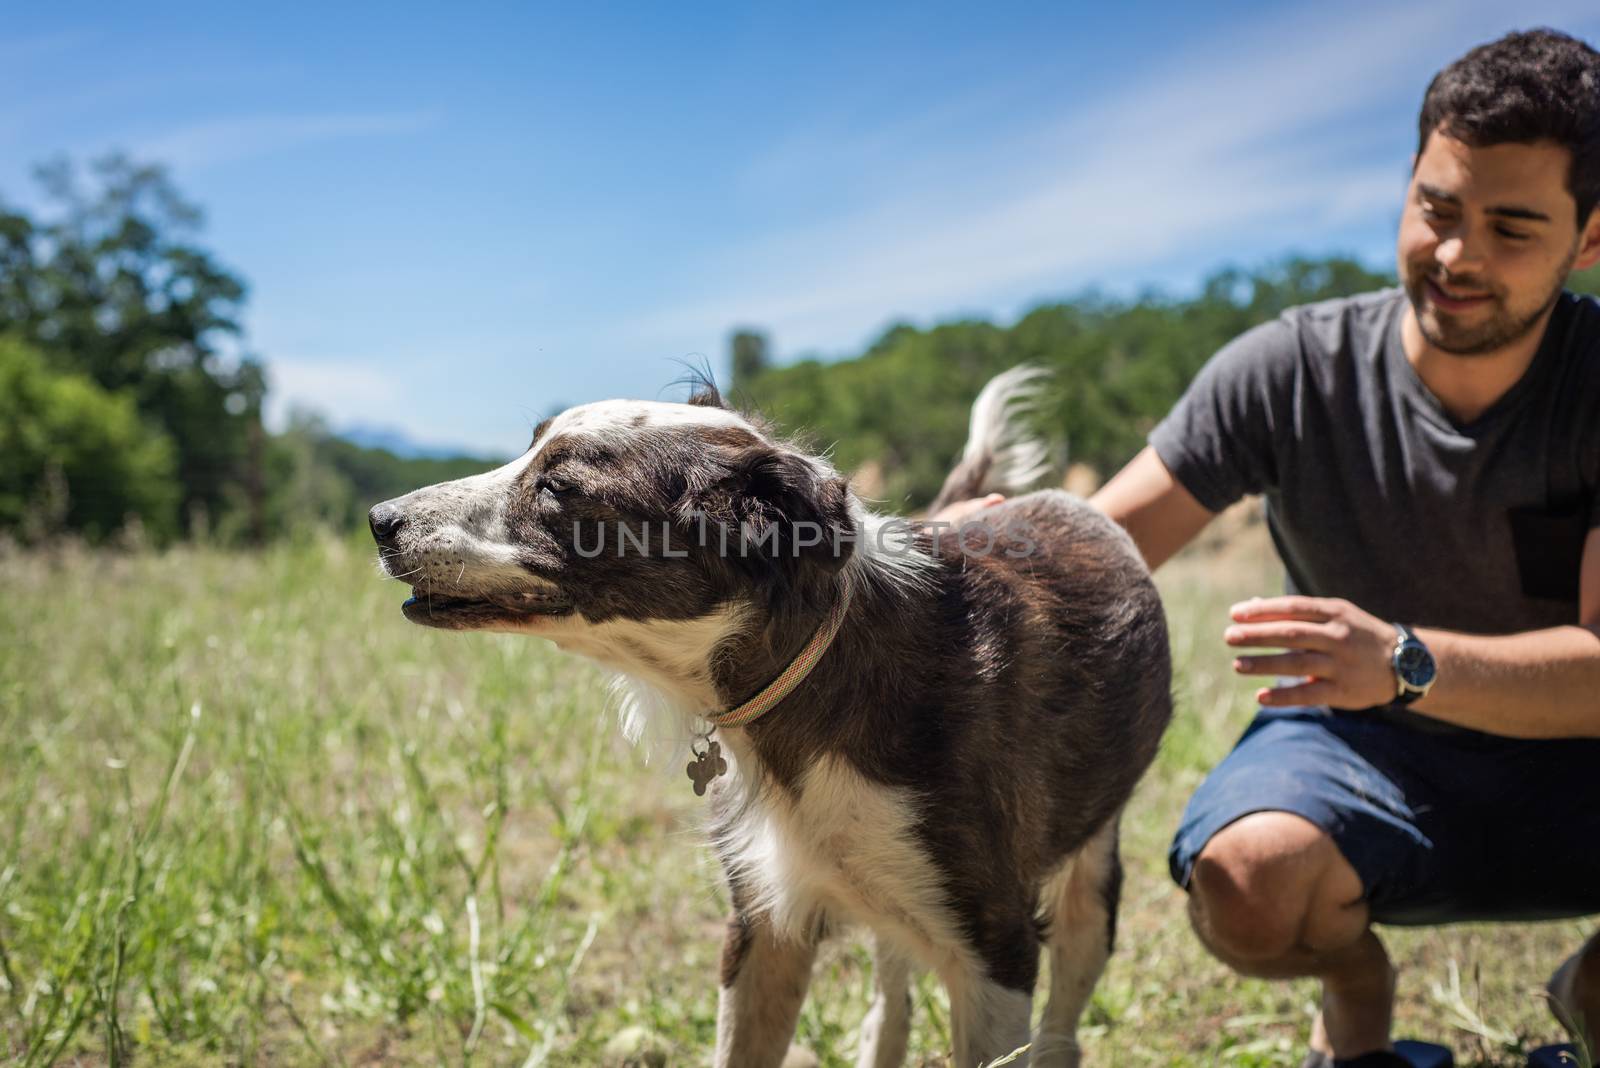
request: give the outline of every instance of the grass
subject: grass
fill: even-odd
[[[398,589],[377,579],[361,546],[323,540],[245,555],[198,547],[135,556],[67,550],[0,556],[9,609],[0,620],[0,1058],[19,1064],[524,1065],[703,1064],[714,1034],[716,965],[726,901],[714,865],[693,830],[700,805],[676,769],[645,769],[619,738],[598,674],[530,639],[427,632],[400,619]],[[1180,714],[1125,821],[1126,885],[1119,946],[1085,1023],[1086,1061],[1096,1065],[1297,1065],[1315,997],[1312,985],[1242,981],[1211,960],[1194,940],[1164,866],[1166,845],[1185,799],[1248,719],[1248,685],[1231,678],[1219,636],[1226,604],[1278,584],[1265,543],[1247,537],[1240,551],[1181,558],[1163,574],[1179,671]],[[1582,923],[1396,931],[1385,935],[1402,970],[1398,1033],[1452,1042],[1463,1064],[1518,1066],[1520,1049],[1560,1037],[1538,992],[1547,973],[1589,933]],[[798,1035],[829,1066],[849,1065],[871,978],[864,949],[846,941],[825,952]],[[911,1064],[940,1064],[949,1026],[941,991],[922,982]]]

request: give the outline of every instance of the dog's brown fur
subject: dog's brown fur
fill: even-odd
[[[983,513],[981,524],[961,532],[918,526],[884,546],[884,521],[865,512],[841,476],[703,394],[692,407],[618,403],[576,409],[542,425],[527,455],[497,473],[419,491],[373,510],[386,568],[419,588],[406,613],[421,623],[530,632],[606,664],[633,681],[635,713],[650,705],[682,726],[748,699],[784,669],[847,592],[849,613],[821,663],[775,710],[745,727],[717,731],[733,769],[713,785],[711,831],[736,904],[722,956],[718,1064],[776,1065],[790,1039],[817,942],[843,921],[874,927],[886,963],[858,1064],[883,1068],[904,1052],[906,962],[935,969],[950,989],[956,1064],[975,1065],[1025,1043],[1042,939],[1053,955],[1051,1000],[1033,1050],[1034,1064],[1076,1064],[1075,1023],[1109,951],[1121,874],[1116,855],[1117,815],[1152,757],[1170,713],[1170,667],[1164,616],[1144,565],[1127,535],[1099,513],[1062,492],[1029,493]],[[1009,417],[1023,381],[1012,375],[980,398],[968,453],[940,498],[1003,488]],[[627,522],[681,536],[680,555],[582,555],[591,534]],[[730,546],[695,544],[695,522],[734,532]],[[805,545],[806,523],[846,535],[842,541]]]

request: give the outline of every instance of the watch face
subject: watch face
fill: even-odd
[[[1401,647],[1395,656],[1395,668],[1401,679],[1411,687],[1424,687],[1432,681],[1436,670],[1432,656],[1424,646],[1408,644]]]

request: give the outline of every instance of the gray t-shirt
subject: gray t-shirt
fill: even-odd
[[[1454,422],[1408,364],[1400,341],[1406,295],[1393,289],[1295,308],[1241,336],[1212,357],[1169,416],[1150,434],[1150,442],[1172,474],[1208,509],[1219,511],[1246,494],[1264,494],[1270,532],[1287,569],[1290,592],[1345,598],[1381,618],[1474,633],[1497,634],[1577,622],[1578,563],[1586,531],[1600,523],[1600,303],[1563,293],[1534,360],[1521,380],[1480,417],[1463,426]]]

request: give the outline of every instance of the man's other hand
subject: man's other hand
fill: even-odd
[[[982,497],[953,502],[926,518],[930,521],[949,524],[953,526],[959,526],[978,511],[1003,502],[1006,498],[1001,494],[993,493]]]
[[[1397,685],[1391,658],[1399,635],[1396,627],[1341,599],[1289,596],[1251,599],[1230,608],[1232,622],[1223,635],[1228,645],[1238,648],[1282,648],[1285,652],[1237,656],[1233,666],[1238,674],[1302,678],[1300,683],[1261,689],[1255,698],[1263,706],[1322,705],[1346,709],[1359,709],[1385,704],[1397,697]]]

